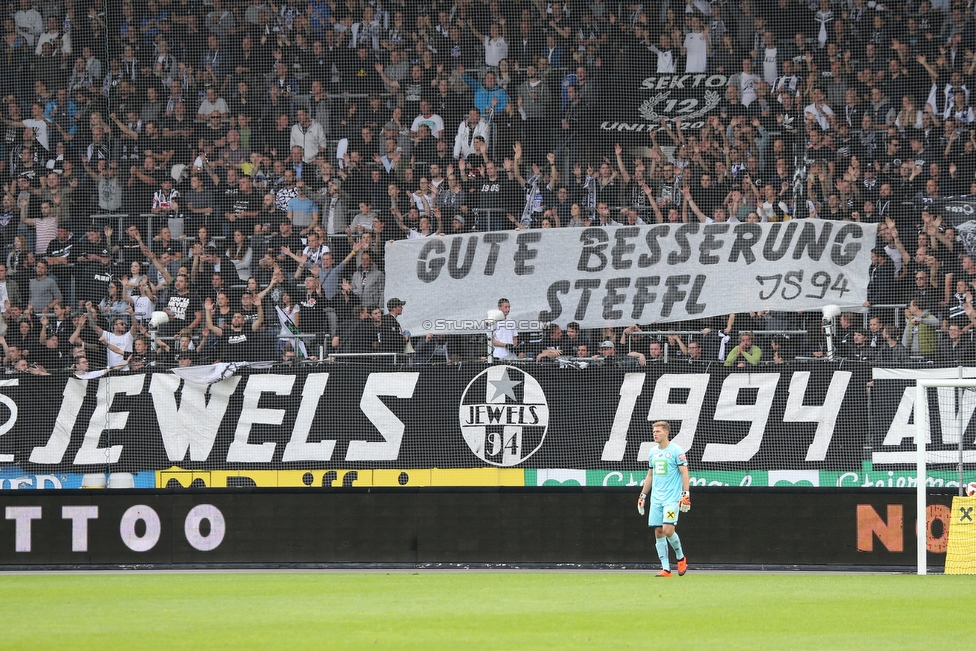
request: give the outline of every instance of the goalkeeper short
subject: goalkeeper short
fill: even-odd
[[[665,502],[651,501],[648,516],[648,527],[658,527],[665,524],[676,525],[679,517],[679,500]]]

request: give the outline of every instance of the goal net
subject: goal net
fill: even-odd
[[[928,566],[928,553],[934,545],[946,551],[945,573],[976,574],[976,528],[973,524],[976,512],[976,498],[965,496],[967,472],[976,467],[976,454],[973,450],[974,427],[971,421],[976,407],[976,379],[918,379],[916,385],[916,404],[915,415],[916,437],[917,572],[920,576],[926,574]],[[934,469],[957,473],[958,480],[946,482],[946,486],[957,487],[957,495],[952,497],[951,506],[931,498],[928,476]]]

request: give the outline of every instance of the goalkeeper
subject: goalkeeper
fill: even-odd
[[[676,551],[678,576],[684,575],[687,569],[687,560],[683,552],[680,540],[675,530],[679,511],[688,511],[691,507],[689,490],[690,480],[686,456],[683,450],[670,441],[670,424],[664,420],[653,423],[653,439],[659,446],[649,454],[649,470],[643,483],[637,509],[641,515],[645,515],[645,504],[650,493],[650,510],[648,516],[648,527],[654,527],[657,551],[663,568],[656,576],[671,578],[668,544]]]

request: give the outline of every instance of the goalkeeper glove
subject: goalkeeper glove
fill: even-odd
[[[691,507],[690,493],[687,491],[683,491],[681,498],[679,501],[679,510],[682,512],[686,512],[690,511]]]
[[[641,516],[645,515],[645,501],[647,496],[646,493],[641,493],[638,500],[638,511]]]

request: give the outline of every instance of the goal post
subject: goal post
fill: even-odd
[[[927,574],[927,532],[926,527],[927,491],[927,479],[928,459],[926,449],[926,441],[931,431],[928,396],[928,388],[945,388],[962,389],[972,393],[976,401],[976,379],[953,378],[931,379],[917,378],[916,383],[915,417],[916,469],[916,535],[917,575]],[[963,464],[962,447],[965,423],[961,423],[959,463],[961,469]],[[959,405],[953,419],[961,421],[962,406]],[[950,419],[940,418],[940,426],[944,428]],[[960,491],[963,484],[960,480]]]

